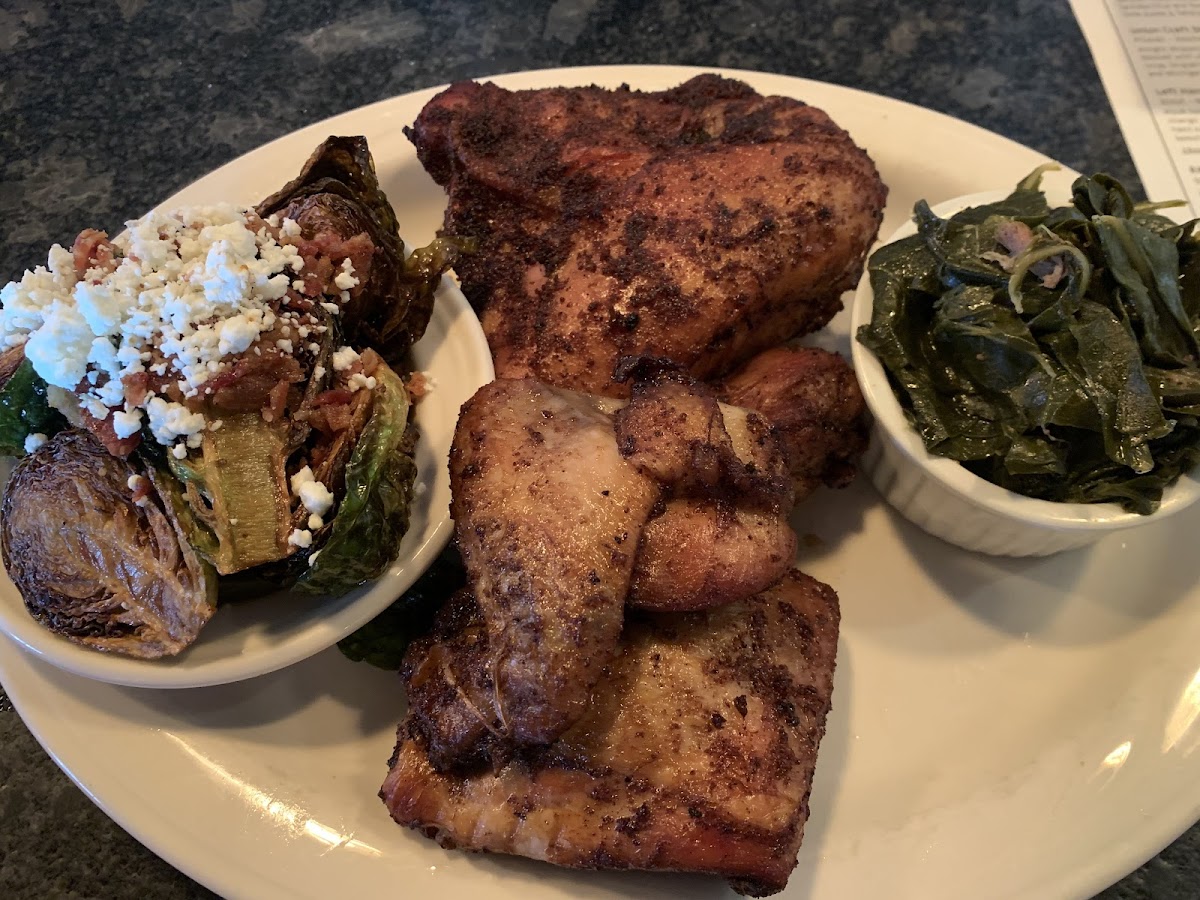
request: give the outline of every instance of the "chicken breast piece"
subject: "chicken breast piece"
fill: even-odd
[[[479,250],[456,267],[466,294],[480,313],[500,377],[531,376],[555,385],[618,397],[628,389],[613,379],[615,363],[626,354],[670,357],[702,381],[720,376],[767,347],[821,327],[841,308],[840,294],[855,284],[881,221],[886,191],[870,158],[822,111],[790,98],[761,96],[741,82],[704,74],[668,91],[644,93],[591,87],[517,91],[471,82],[455,84],[429,102],[409,132],[424,166],[449,194],[444,228],[479,240]]]
[[[724,875],[738,892],[760,897],[783,889],[794,866],[803,835],[815,763],[831,699],[839,620],[837,596],[831,588],[794,570],[778,586],[750,600],[700,613],[631,614],[611,665],[585,716],[548,748],[520,752],[501,765],[439,771],[431,764],[423,735],[414,723],[421,713],[422,695],[415,693],[409,719],[403,723],[381,796],[396,821],[434,838],[445,847],[516,854],[570,867],[696,871]],[[461,642],[474,643],[485,631],[468,596],[461,596],[432,635],[410,647],[408,672],[421,671],[431,657]]]

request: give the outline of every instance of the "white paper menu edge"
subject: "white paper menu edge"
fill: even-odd
[[[1188,195],[1175,167],[1181,162],[1173,158],[1162,136],[1144,88],[1137,75],[1116,21],[1105,0],[1069,0],[1091,54],[1148,199],[1156,202],[1184,199]],[[1195,215],[1195,211],[1183,207],[1161,211],[1181,223]]]

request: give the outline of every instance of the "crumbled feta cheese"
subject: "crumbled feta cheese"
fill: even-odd
[[[343,371],[351,367],[354,363],[360,359],[359,354],[352,348],[348,346],[343,346],[334,351],[331,358],[334,370],[337,371]]]
[[[317,550],[310,555],[308,559],[308,566],[312,566],[316,561],[322,550]]]
[[[180,460],[186,458],[187,454],[187,447],[185,443],[181,442],[174,445],[171,449],[171,453],[174,458]]]
[[[310,467],[305,466],[291,477],[290,482],[293,495],[298,496],[306,510],[319,516],[323,516],[333,507],[334,497],[324,484],[316,480]]]
[[[276,347],[284,353],[289,355],[293,353],[293,342],[289,339],[278,339],[275,343]]]
[[[137,492],[142,486],[146,479],[142,476],[138,474],[132,474],[127,479],[127,486],[130,491]]]
[[[334,281],[335,286],[341,291],[347,291],[360,283],[358,278],[354,274],[354,270],[350,259],[346,258],[342,264],[342,270],[335,276]]]
[[[325,302],[321,302],[320,305],[325,311],[333,315],[340,313],[340,307],[337,303]]]
[[[318,365],[314,367],[313,374],[314,379],[318,380],[324,377],[326,370],[322,365]],[[315,353],[319,351],[314,351]]]
[[[350,376],[348,383],[348,387],[351,393],[363,388],[373,390],[376,386],[377,382],[375,376],[366,376],[361,373],[355,373]]]
[[[277,321],[272,305],[281,301],[303,263],[294,243],[279,243],[266,228],[251,231],[246,209],[226,204],[168,212],[156,211],[128,224],[126,230],[111,241],[116,257],[112,271],[91,268],[82,281],[75,272],[72,252],[58,245],[51,248],[45,267],[38,267],[0,289],[0,346],[22,346],[35,371],[50,385],[79,393],[78,405],[99,420],[113,416],[114,431],[120,438],[136,434],[145,412],[156,440],[169,446],[180,436],[194,436],[203,426],[203,417],[145,393],[136,405],[126,401],[127,376],[149,371],[159,378],[172,377],[185,397],[198,396],[200,387],[230,365],[227,358],[248,351]],[[280,227],[285,236],[298,236],[299,224],[285,218]]]
[[[288,237],[299,237],[301,234],[301,229],[298,223],[294,220],[290,218],[284,218],[280,226],[281,234]]]
[[[29,434],[24,441],[24,449],[26,453],[32,453],[47,442],[48,436],[41,432]]]
[[[304,529],[294,529],[289,535],[287,544],[301,548],[307,548],[311,546],[312,542],[312,535],[311,531]]]
[[[113,413],[113,428],[117,438],[128,438],[140,430],[143,416],[142,410],[128,406],[123,410],[118,410]]]
[[[315,513],[311,513],[307,521],[308,528],[313,531],[320,529],[324,525],[324,521],[322,517]]]
[[[148,415],[148,423],[155,438],[161,444],[171,444],[177,437],[197,434],[205,427],[205,419],[201,413],[194,413],[181,404],[155,396],[148,399],[146,403],[146,411]]]

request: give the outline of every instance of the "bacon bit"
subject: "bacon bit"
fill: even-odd
[[[265,229],[278,239],[278,228],[273,228],[253,210],[250,210],[245,213],[246,225],[247,229],[256,234],[261,230]]]
[[[357,364],[362,374],[369,377],[374,373],[382,361],[381,357],[372,348],[367,348],[361,353]]]
[[[354,398],[354,393],[350,391],[341,389],[330,389],[320,393],[313,398],[311,404],[315,409],[324,406],[342,404],[348,404],[352,402]]]
[[[427,394],[429,390],[429,382],[427,377],[424,372],[414,371],[408,375],[405,381],[406,389],[414,403],[417,402]]]
[[[84,427],[89,431],[101,442],[111,455],[121,458],[127,458],[141,442],[141,435],[138,431],[126,438],[118,438],[115,434],[112,422],[112,416],[102,420],[94,417],[85,409],[81,407],[80,411]]]
[[[286,409],[288,393],[290,386],[289,382],[281,379],[270,391],[267,404],[261,411],[262,418],[267,422],[272,422],[282,417]]]
[[[283,399],[286,404],[287,386],[302,381],[304,377],[303,369],[294,357],[270,349],[259,356],[251,354],[243,357],[230,369],[215,376],[206,383],[206,388],[212,391],[210,396],[213,407],[233,412],[248,412],[266,408],[272,410],[276,409],[275,393],[283,383]]]
[[[151,496],[150,483],[149,479],[143,476],[138,476],[132,492],[132,500],[135,505],[140,506],[145,505],[146,500]]]
[[[75,240],[72,249],[73,261],[77,278],[82,280],[89,269],[97,268],[101,270],[101,274],[109,274],[117,268],[117,261],[113,246],[105,232],[89,228],[81,232]]]
[[[334,435],[350,427],[353,421],[352,407],[350,403],[331,404],[314,409],[309,419],[309,424],[325,435]]]
[[[341,293],[333,283],[334,277],[340,272],[344,260],[349,259],[359,284],[350,290],[351,297],[356,299],[369,277],[376,248],[366,231],[344,240],[331,231],[322,231],[314,238],[300,238],[295,241],[296,250],[304,260],[303,276],[304,284],[303,294],[310,297],[325,294],[336,297]]]
[[[142,406],[152,388],[150,373],[144,371],[124,375],[121,379],[126,401],[136,406]]]
[[[302,253],[305,264],[302,272],[304,285],[302,293],[309,297],[314,297],[330,292],[329,287],[336,273],[332,262],[327,258],[310,257]]]

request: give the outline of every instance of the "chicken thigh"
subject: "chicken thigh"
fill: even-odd
[[[411,715],[399,728],[397,747],[380,794],[394,820],[436,839],[445,847],[516,854],[571,867],[683,870],[721,874],[741,893],[760,896],[782,890],[794,865],[803,835],[815,764],[831,699],[839,620],[838,599],[832,588],[793,570],[777,587],[746,601],[699,613],[631,614],[603,684],[582,719],[548,747],[520,751],[504,762],[439,771],[431,761],[418,719],[428,697],[413,693]],[[464,592],[443,613],[433,634],[411,646],[405,671],[409,684],[437,669],[439,655],[477,651],[486,634],[470,596]]]

